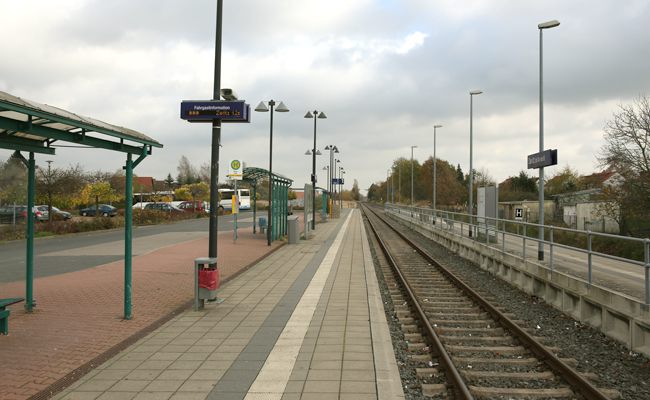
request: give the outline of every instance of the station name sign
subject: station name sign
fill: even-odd
[[[208,100],[185,100],[181,102],[180,114],[180,118],[192,122],[211,122],[215,120],[220,120],[223,122],[250,122],[250,105],[245,103],[245,101],[230,101]]]
[[[344,178],[332,178],[332,184],[342,184],[340,185],[344,184]]]
[[[553,149],[551,150],[545,150],[545,151],[529,155],[528,154],[527,161],[527,168],[530,169],[541,168],[557,164],[557,149]]]

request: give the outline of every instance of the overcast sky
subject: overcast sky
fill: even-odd
[[[567,164],[585,175],[597,169],[596,155],[603,144],[603,126],[618,106],[650,92],[650,3],[646,0],[551,1],[489,0],[461,1],[399,0],[225,0],[221,86],[232,88],[254,108],[260,100],[283,100],[292,112],[275,115],[273,170],[295,180],[294,188],[309,181],[312,159],[303,153],[313,145],[313,121],[302,118],[307,110],[324,110],[329,119],[318,120],[318,149],[332,143],[338,146],[348,189],[356,178],[362,190],[383,179],[394,158],[410,156],[410,146],[417,145],[414,157],[421,162],[433,154],[433,124],[445,125],[438,131],[437,156],[467,170],[469,166],[469,90],[480,89],[485,93],[474,97],[474,168],[487,170],[498,182],[526,168],[526,155],[538,151],[539,39],[538,23],[553,19],[561,21],[560,27],[544,31],[545,148],[558,148],[559,166],[547,169],[547,178]],[[186,155],[197,166],[210,161],[210,124],[190,124],[178,118],[182,99],[208,99],[212,96],[216,0],[58,0],[1,0],[4,39],[0,42],[0,90],[140,131],[165,144],[137,167],[136,174],[163,179],[169,172],[175,177],[179,157]],[[229,159],[240,158],[250,166],[268,167],[269,113],[254,113],[250,124],[227,124],[222,131],[221,177]],[[88,170],[118,170],[124,162],[122,154],[106,151],[59,148],[55,157],[37,155],[39,165],[51,158],[59,168],[77,162]],[[322,167],[330,162],[328,155],[317,159],[320,187],[327,183]],[[11,152],[0,149],[0,159],[6,159]]]

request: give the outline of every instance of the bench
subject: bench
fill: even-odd
[[[24,298],[7,298],[3,299],[0,299],[0,333],[6,335],[8,334],[8,318],[10,314],[10,310],[6,309],[8,306],[24,301]]]

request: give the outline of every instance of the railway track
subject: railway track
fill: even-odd
[[[391,294],[396,313],[401,322],[412,358],[422,366],[416,372],[424,395],[430,397],[452,397],[456,399],[488,398],[493,399],[559,399],[563,398],[602,399],[614,399],[620,396],[617,390],[599,389],[591,382],[599,379],[595,374],[580,374],[570,365],[575,365],[575,360],[561,359],[554,354],[560,351],[519,326],[513,316],[499,310],[487,296],[482,296],[437,262],[424,250],[409,240],[395,227],[364,204],[362,210],[393,272],[383,271]]]

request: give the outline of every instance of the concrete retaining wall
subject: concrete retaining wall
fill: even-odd
[[[413,229],[493,274],[528,293],[544,299],[548,303],[575,319],[600,330],[610,337],[625,344],[632,350],[650,356],[650,311],[648,306],[628,296],[587,282],[581,279],[553,270],[529,260],[524,261],[521,257],[501,251],[465,237],[461,237],[443,229],[434,229],[432,224],[402,214],[386,213],[391,217],[406,223]]]

